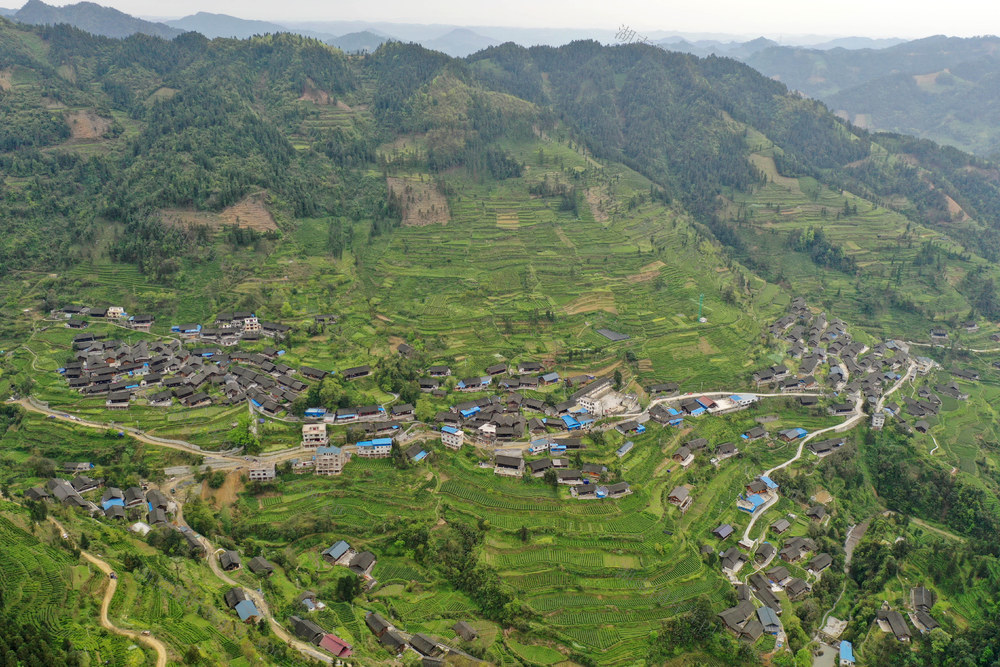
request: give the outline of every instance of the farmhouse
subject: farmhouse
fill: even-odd
[[[368,364],[363,366],[355,367],[344,369],[341,373],[346,380],[351,380],[367,376],[371,373],[371,368]]]
[[[272,564],[261,556],[256,556],[248,564],[248,568],[255,574],[265,576],[269,576],[273,574],[274,568],[273,564]]]
[[[349,544],[345,540],[340,540],[330,547],[321,552],[322,557],[332,564],[336,564],[340,559],[351,551]]]
[[[256,623],[260,620],[261,615],[252,600],[247,599],[238,603],[234,608],[241,620],[247,623]]]
[[[461,448],[464,442],[464,435],[463,431],[452,426],[443,426],[441,429],[441,439],[443,444],[448,448],[457,450]]]
[[[245,591],[241,588],[232,588],[227,590],[223,597],[226,605],[231,609],[235,608],[238,603],[248,599]]]
[[[883,609],[878,611],[876,618],[885,622],[898,641],[905,642],[909,642],[911,638],[911,634],[903,616],[899,611],[889,609],[887,610]],[[878,618],[882,615],[882,619]]]
[[[219,557],[220,566],[227,571],[239,569],[241,564],[238,552],[232,550],[222,551]]]
[[[322,628],[315,623],[307,619],[303,619],[297,616],[292,616],[290,620],[293,630],[297,636],[307,642],[318,646],[322,638],[326,633]]]
[[[477,631],[465,621],[458,621],[454,626],[453,624],[452,629],[463,641],[472,641],[479,636]]]
[[[739,635],[747,621],[755,614],[755,606],[750,601],[743,601],[734,607],[726,610],[718,614],[724,625],[730,630]]]
[[[248,471],[248,477],[249,481],[266,482],[275,480],[276,475],[276,467],[274,462],[269,463],[262,463],[251,465]]]
[[[718,538],[724,540],[733,534],[735,530],[732,525],[728,524],[723,524],[718,527],[711,532]]]
[[[808,564],[807,571],[815,575],[828,567],[832,564],[832,557],[826,553],[817,554]]]
[[[682,467],[686,468],[691,465],[695,457],[687,446],[681,446],[673,456],[674,460],[681,464]]]
[[[390,456],[393,442],[391,438],[378,438],[371,440],[358,442],[356,445],[356,452],[358,456],[369,458],[385,458]]]
[[[672,504],[676,505],[681,511],[685,511],[689,507],[693,500],[688,488],[683,486],[678,486],[673,489],[668,497],[668,501]]]
[[[757,549],[755,556],[755,560],[760,563],[765,563],[770,559],[771,559],[776,552],[776,548],[769,543],[765,542]]]
[[[316,449],[315,462],[315,473],[318,475],[330,476],[337,475],[341,473],[345,464],[349,461],[349,454],[346,454],[341,448],[334,446],[324,446]]]
[[[406,449],[405,454],[411,462],[418,462],[427,457],[428,453],[423,447],[421,443],[416,443]]]
[[[348,567],[357,574],[367,577],[370,576],[372,570],[376,562],[376,558],[374,554],[369,551],[365,551],[357,554],[351,559]]]
[[[556,470],[558,484],[575,485],[583,484],[582,473],[580,470],[575,470],[568,469],[564,470]]]
[[[521,476],[524,471],[524,458],[504,455],[496,455],[495,460],[494,473],[499,475],[512,476]]]

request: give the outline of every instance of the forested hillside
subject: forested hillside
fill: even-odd
[[[995,112],[998,69],[996,51],[1000,41],[994,36],[959,38],[938,35],[881,49],[829,50],[776,46],[754,52],[744,59],[750,66],[796,90],[825,102],[830,109],[862,127],[899,132],[938,141],[985,156],[996,156],[1000,145]]]
[[[525,49],[509,44],[487,49],[462,62],[415,46],[388,44],[371,56],[351,59],[315,41],[286,34],[236,41],[187,34],[168,42],[138,34],[122,41],[93,37],[65,26],[20,30],[7,23],[0,40],[8,69],[4,70],[2,162],[7,177],[2,205],[16,232],[4,238],[0,268],[71,267],[97,245],[114,260],[134,263],[154,279],[168,279],[203,241],[188,229],[162,224],[160,211],[176,207],[218,212],[256,192],[266,191],[277,218],[331,217],[340,220],[371,220],[373,234],[398,223],[401,215],[382,178],[373,177],[377,147],[411,133],[420,133],[427,152],[413,157],[433,174],[459,165],[482,166],[494,179],[515,172],[496,142],[564,125],[597,158],[623,163],[654,181],[653,196],[679,203],[745,263],[753,262],[740,227],[753,207],[729,204],[775,180],[751,154],[766,146],[781,177],[811,177],[835,190],[844,189],[948,236],[966,253],[995,260],[1000,252],[997,173],[991,164],[955,151],[888,135],[872,135],[841,123],[817,103],[787,94],[783,86],[730,59],[695,57],[637,45],[609,48],[593,42]],[[985,313],[995,298],[961,282],[957,288],[968,305]]]

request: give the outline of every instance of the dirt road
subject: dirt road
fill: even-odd
[[[128,637],[146,644],[155,650],[157,654],[157,667],[166,667],[167,661],[167,649],[165,644],[150,635],[143,635],[139,632],[118,628],[111,623],[108,614],[109,607],[117,588],[118,579],[110,578],[112,569],[106,562],[87,552],[81,550],[81,557],[92,563],[108,577],[107,584],[100,612],[100,623],[102,627],[116,634]],[[48,518],[64,536],[68,534],[61,524],[52,517]]]

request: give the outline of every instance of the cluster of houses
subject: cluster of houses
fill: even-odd
[[[676,406],[658,403],[649,410],[649,417],[660,424],[683,428],[685,424],[685,417],[697,417],[707,414],[725,414],[747,409],[757,401],[758,397],[753,394],[734,394],[727,397],[712,398],[705,396],[685,398],[677,402]],[[667,392],[661,391],[652,391],[660,387],[676,387],[676,385],[656,385],[650,389],[652,394],[662,396]],[[677,393],[675,388],[671,393]]]
[[[337,658],[346,658],[352,655],[353,647],[345,641],[337,636],[324,630],[313,621],[294,615],[290,619],[291,626],[296,636],[309,643],[327,651]]]
[[[136,330],[148,331],[152,325],[154,318],[150,315],[130,315],[120,306],[101,306],[97,307],[68,305],[51,312],[53,317],[65,317],[67,327],[73,329],[86,329],[90,323],[90,319],[111,321]]]
[[[817,547],[813,540],[802,536],[791,536],[779,548],[768,541],[762,541],[752,554],[742,551],[739,547],[753,548],[753,544],[741,543],[718,553],[722,571],[736,586],[739,604],[718,614],[725,626],[738,636],[755,640],[763,633],[776,634],[780,629],[778,618],[782,612],[782,606],[777,594],[783,592],[793,601],[801,598],[811,592],[811,586],[804,578],[792,576],[785,564],[779,564],[764,571],[776,558],[780,563],[797,564],[814,577],[818,578],[833,564],[833,557],[827,553],[816,553]],[[746,496],[741,495],[741,502],[762,494],[777,494],[777,486],[765,476],[761,476],[746,486]],[[713,530],[712,535],[724,542],[736,532],[732,524],[722,524]],[[791,528],[791,524],[787,518],[781,518],[770,526],[771,531],[780,536]],[[740,583],[737,575],[744,565],[752,561],[757,569],[747,580],[746,584]],[[821,521],[826,515],[825,507],[816,504],[805,513],[812,519]],[[671,501],[686,502],[689,497],[683,486],[671,492]],[[751,513],[761,506],[762,502],[754,500],[745,507],[739,504],[740,508]],[[701,549],[703,555],[715,551],[711,544],[704,544]],[[764,623],[761,613],[774,623]],[[762,606],[757,608],[751,598],[755,598]]]
[[[369,551],[356,552],[345,540],[340,540],[321,552],[321,556],[330,564],[346,567],[359,576],[366,580],[369,588],[376,583],[371,574],[377,560],[374,554]]]
[[[569,486],[572,497],[582,499],[620,498],[631,493],[631,487],[627,482],[603,483],[608,467],[599,464],[585,463],[578,468],[571,468],[569,459],[547,456],[526,462],[522,450],[495,450],[494,455],[493,468],[494,474],[502,476],[521,477],[527,474],[537,478],[544,477],[549,470],[554,470],[557,484]],[[533,441],[528,451],[531,454],[550,453],[563,453],[582,450],[585,446],[580,438],[543,438]]]
[[[371,611],[366,614],[365,621],[368,628],[379,641],[390,653],[398,655],[411,648],[421,658],[421,664],[429,666],[444,665],[447,656],[459,656],[472,663],[479,663],[475,658],[424,633],[408,634],[398,629],[381,615]],[[451,626],[457,638],[470,642],[478,637],[478,632],[465,621],[460,621]]]
[[[250,401],[262,412],[273,415],[286,408],[309,385],[295,377],[297,370],[279,362],[283,351],[268,347],[257,353],[234,351],[225,354],[217,348],[186,348],[178,341],[143,341],[130,345],[118,340],[106,340],[92,334],[80,334],[74,338],[74,358],[59,370],[71,387],[87,395],[105,395],[108,409],[127,409],[141,394],[150,407],[169,407],[177,402],[186,407],[199,407],[215,403],[227,405]]]
[[[911,624],[923,635],[941,626],[929,613],[935,602],[935,596],[934,592],[922,586],[911,588],[910,595],[910,606],[912,610],[908,614]],[[883,632],[890,633],[900,642],[909,642],[912,638],[912,633],[903,613],[898,610],[892,609],[886,600],[877,612],[875,622]]]
[[[833,415],[848,416],[854,412],[853,402],[861,399],[876,406],[886,388],[899,380],[912,365],[918,375],[926,375],[941,366],[929,357],[912,355],[909,343],[894,339],[876,344],[869,349],[867,345],[853,340],[841,319],[828,322],[824,313],[813,315],[803,298],[796,298],[790,305],[789,312],[770,327],[769,334],[791,345],[788,355],[799,363],[796,371],[792,371],[783,363],[756,372],[753,377],[758,386],[770,385],[782,392],[806,391],[821,387],[815,375],[821,365],[826,364],[830,367],[824,383],[841,394],[845,402],[831,406],[828,411]],[[952,369],[952,382],[922,387],[916,398],[906,397],[902,399],[903,407],[893,402],[884,405],[882,411],[872,416],[872,426],[877,429],[882,428],[888,418],[902,419],[903,410],[917,421],[912,425],[902,420],[903,428],[924,432],[930,428],[926,418],[936,416],[942,408],[942,396],[964,401],[969,395],[958,385],[959,381],[974,382],[979,380],[979,373],[968,369]],[[839,439],[808,445],[818,455],[829,454],[843,443]],[[934,329],[931,334],[931,340],[947,340],[948,334],[944,329]],[[816,404],[816,400],[802,397],[803,404]]]
[[[294,615],[289,619],[292,629],[296,635],[305,641],[326,651],[337,658],[347,658],[353,654],[353,646],[339,637],[324,630],[316,622]],[[235,587],[228,590],[224,595],[224,600],[228,608],[236,612],[242,622],[255,624],[263,618],[256,604],[243,588]],[[261,556],[256,556],[249,561],[248,570],[261,577],[270,577],[274,571],[274,565]],[[219,553],[219,564],[224,571],[233,571],[241,568],[240,555],[231,549]],[[297,602],[310,612],[326,607],[317,601],[315,593],[307,591],[297,597]]]
[[[145,491],[139,487],[130,487],[124,490],[114,487],[106,487],[99,502],[87,499],[82,495],[101,488],[104,484],[102,480],[97,480],[81,474],[69,480],[61,478],[50,478],[45,485],[27,489],[23,494],[26,499],[34,501],[50,501],[85,510],[92,516],[103,516],[110,519],[123,521],[133,519],[145,518],[148,526],[169,525],[169,515],[176,511],[175,506],[163,493],[156,489]]]

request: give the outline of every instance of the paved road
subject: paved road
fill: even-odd
[[[164,447],[204,456],[224,459],[241,464],[245,463],[244,459],[238,456],[203,450],[195,445],[181,441],[169,441],[145,435],[141,430],[123,425],[114,427],[118,430],[125,431],[138,440],[154,446]],[[64,410],[57,411],[37,405],[26,398],[14,400],[8,400],[7,403],[16,403],[26,410],[50,416],[58,420],[95,429],[106,430],[110,427],[106,423],[94,422],[70,415]]]
[[[81,556],[88,561],[96,566],[108,577],[108,583],[102,603],[100,613],[100,623],[102,627],[116,634],[140,641],[153,648],[157,653],[157,667],[166,667],[167,661],[167,648],[162,642],[150,635],[143,635],[139,632],[118,628],[111,623],[108,614],[110,603],[116,591],[118,581],[109,577],[113,569],[106,562],[85,551],[81,550]],[[50,516],[49,520],[57,527],[61,534],[68,534],[62,525],[54,518]]]
[[[840,424],[813,432],[807,435],[799,441],[799,445],[794,456],[782,463],[771,468],[762,474],[769,476],[778,470],[785,468],[802,457],[806,443],[818,436],[831,432],[841,432],[851,429],[867,416],[863,410],[864,399],[862,395],[855,402],[853,414]],[[756,512],[752,516],[743,536],[742,541],[750,543],[749,535],[758,518],[764,515],[768,509],[778,501],[778,495],[774,494],[770,500]],[[891,391],[887,392],[886,396],[896,390],[906,378],[905,375]]]

